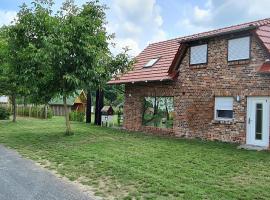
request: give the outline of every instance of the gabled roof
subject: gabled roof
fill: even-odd
[[[151,81],[170,80],[173,78],[168,74],[168,70],[172,63],[176,53],[177,53],[179,46],[178,39],[170,40],[151,44],[147,47],[135,58],[136,62],[134,65],[132,70],[123,75],[121,75],[116,79],[110,81],[109,84],[134,82]],[[151,67],[144,67],[150,60],[155,58],[159,58],[157,62]]]
[[[80,99],[77,98],[82,98],[79,96],[83,95],[86,101],[86,96],[83,90],[77,90],[73,95],[68,97],[67,100],[67,104],[68,106],[72,106],[76,103],[81,103]],[[52,105],[61,105],[65,104],[63,102],[63,97],[61,96],[59,96],[54,98],[47,104]]]
[[[132,70],[115,78],[108,82],[110,84],[120,84],[142,82],[173,80],[176,73],[172,70],[177,62],[178,57],[183,53],[186,46],[185,43],[192,41],[204,39],[227,34],[245,31],[252,31],[256,34],[270,54],[270,18],[265,19],[241,24],[227,27],[210,31],[205,32],[183,37],[173,39],[161,42],[151,44],[144,49],[136,58],[136,62]],[[145,69],[144,65],[152,59],[159,57],[161,58],[151,67]]]

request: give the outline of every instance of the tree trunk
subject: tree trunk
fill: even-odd
[[[12,99],[13,113],[13,122],[16,122],[17,111],[16,100],[16,96],[14,95],[12,95]]]
[[[99,104],[100,90],[97,90],[96,93],[95,110],[95,119],[94,124],[96,125],[100,125],[98,123],[99,115],[98,117],[99,113]]]
[[[47,104],[45,104],[44,110],[45,114],[44,112],[44,118],[47,119],[48,117],[48,116],[47,113],[48,115],[47,111],[48,113]]]
[[[86,123],[91,123],[91,109],[92,105],[91,92],[89,89],[87,92],[87,98],[86,113]]]
[[[67,104],[67,98],[65,94],[63,97],[64,108],[65,116],[66,126],[66,130],[65,135],[70,136],[68,135],[73,135],[73,132],[72,134],[69,118],[69,112]]]
[[[96,91],[96,101],[95,116],[95,125],[101,125],[101,111],[104,105],[104,98],[103,91],[100,89]]]

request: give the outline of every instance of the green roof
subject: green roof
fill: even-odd
[[[67,98],[67,105],[71,106],[75,104],[74,103],[77,97],[81,94],[82,90],[77,90],[76,93],[72,94],[74,95]],[[49,105],[63,105],[63,97],[61,96],[60,96],[53,98],[50,102],[49,100]]]
[[[65,104],[63,102],[63,98],[64,97],[61,96],[57,97],[53,99],[49,102],[49,105],[61,105]],[[71,106],[74,105],[74,100],[75,102],[76,97],[71,97],[67,98],[67,105]]]

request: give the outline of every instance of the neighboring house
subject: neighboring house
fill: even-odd
[[[269,142],[270,66],[270,18],[257,21],[197,34],[189,36],[151,44],[136,57],[137,61],[133,70],[110,81],[109,84],[125,84],[124,127],[130,130],[144,131],[156,133],[170,134],[179,137],[197,137],[212,140],[217,140],[269,147]],[[145,106],[157,108],[157,116],[143,116],[143,111],[146,110]],[[151,123],[144,123],[145,120],[156,120]],[[174,99],[170,100],[166,102],[166,96]],[[165,126],[166,120],[172,122]],[[144,124],[151,124],[150,127]]]
[[[9,100],[8,96],[0,96],[0,105],[4,106],[8,106],[9,102]]]
[[[69,111],[72,111],[85,112],[86,108],[86,95],[84,91],[82,90],[77,92],[79,95],[70,96],[67,100],[67,103]],[[63,98],[62,97],[58,97],[53,99],[49,102],[49,105],[52,110],[54,115],[57,116],[63,116],[65,115],[63,102]]]
[[[114,111],[112,107],[113,106],[104,106],[101,111],[102,117],[101,115],[101,119],[102,125],[106,125],[108,126],[110,122],[113,122]]]

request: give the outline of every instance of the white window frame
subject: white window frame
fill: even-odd
[[[230,39],[228,40],[227,51],[228,55],[227,58],[228,62],[233,61],[244,60],[248,60],[250,59],[251,49],[251,37],[249,36],[243,36],[245,37],[241,37]],[[230,56],[230,45],[236,45],[232,43],[235,42],[245,39],[248,39],[248,52],[247,56],[243,57],[244,56],[240,57],[238,56],[237,58],[232,56],[231,54]]]
[[[232,118],[222,118],[217,116],[217,110],[232,110],[233,113],[233,108],[234,98],[232,97],[226,97],[218,96],[216,97],[215,98],[215,103],[214,112],[214,116],[215,120],[220,121],[231,121],[235,118],[234,117],[233,115]],[[218,101],[223,101],[221,100],[226,101],[227,101],[227,104],[230,100],[232,104],[231,106],[231,109],[217,109],[221,106],[219,104],[218,106]]]
[[[190,53],[189,57],[190,65],[194,65],[205,64],[208,62],[208,44],[202,44],[198,45],[195,45],[190,47]],[[201,62],[197,62],[193,61],[195,59],[192,59],[193,55],[193,53],[191,52],[195,51],[199,51],[199,48],[205,48],[205,53],[204,51],[205,56],[205,60]]]

